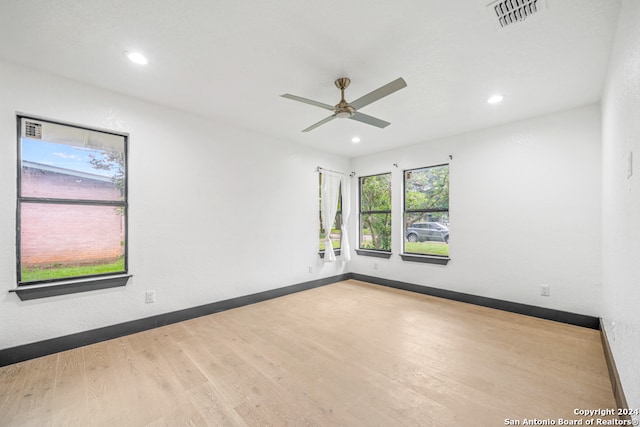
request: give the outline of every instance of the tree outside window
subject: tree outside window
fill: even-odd
[[[359,177],[360,199],[360,213],[359,211],[360,236],[359,249],[366,249],[384,251],[391,251],[391,173]]]

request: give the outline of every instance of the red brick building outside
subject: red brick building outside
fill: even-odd
[[[20,208],[20,241],[21,263],[23,268],[93,264],[115,262],[124,255],[125,217],[121,207],[92,205],[22,202]],[[22,168],[21,187],[22,197],[118,201],[122,199],[121,192],[112,178],[90,173],[76,171],[25,161]]]

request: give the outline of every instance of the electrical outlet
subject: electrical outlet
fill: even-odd
[[[149,290],[151,291],[146,291],[145,300],[146,303],[154,303],[156,299],[156,297],[155,290]]]
[[[376,270],[378,270],[378,264],[376,263],[373,264],[373,269]]]
[[[548,285],[540,285],[540,295],[543,296],[550,296],[550,286]]]
[[[312,273],[313,271],[313,270],[312,266],[308,266],[308,273]]]

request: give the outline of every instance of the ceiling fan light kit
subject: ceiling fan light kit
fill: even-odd
[[[281,95],[282,97],[312,105],[328,110],[333,111],[332,115],[306,128],[301,132],[307,132],[336,118],[348,118],[354,120],[380,128],[387,127],[390,123],[380,119],[358,112],[358,110],[407,86],[403,78],[399,78],[359,98],[351,103],[348,103],[345,99],[344,93],[350,84],[350,79],[346,77],[336,79],[335,83],[336,87],[341,90],[341,99],[339,103],[334,106],[311,100],[294,95],[287,94]]]

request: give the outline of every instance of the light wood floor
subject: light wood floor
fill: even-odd
[[[46,425],[111,426],[251,425],[398,426],[504,426],[506,420],[575,418],[573,410],[615,407],[598,331],[557,323],[349,280],[272,300],[0,368],[0,426]]]

